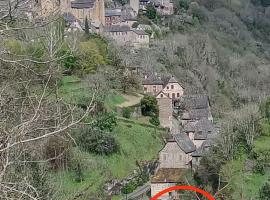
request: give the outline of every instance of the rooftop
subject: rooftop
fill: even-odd
[[[196,147],[187,135],[183,133],[178,133],[180,134],[174,134],[173,137],[178,145],[186,154],[189,153],[194,152],[196,149]]]
[[[105,28],[105,31],[110,32],[126,32],[131,30],[129,26],[125,26],[115,25],[111,25],[113,26],[109,26]]]
[[[122,15],[121,10],[120,8],[116,9],[106,9],[105,12],[105,16],[121,16]]]
[[[204,109],[209,108],[209,103],[208,96],[204,95],[185,95],[181,97],[179,104],[185,104],[183,105],[187,108],[194,109]]]
[[[184,176],[187,171],[187,169],[171,168],[160,168],[155,174],[155,175],[151,177],[151,183],[177,183],[183,181]]]
[[[149,35],[143,30],[135,30],[135,29],[132,31],[138,35]]]
[[[74,0],[76,1],[71,1],[71,8],[81,9],[86,8],[93,8],[94,4],[95,4],[95,0]]]

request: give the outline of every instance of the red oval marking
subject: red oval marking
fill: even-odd
[[[205,191],[201,189],[197,188],[193,186],[173,186],[163,190],[155,195],[155,196],[150,199],[153,200],[158,200],[159,196],[160,198],[163,194],[176,190],[187,190],[194,191],[201,194],[205,197],[209,199],[207,200],[215,200],[215,199],[212,195]]]

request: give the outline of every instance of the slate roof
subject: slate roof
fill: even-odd
[[[134,30],[132,31],[138,35],[149,35],[143,30]]]
[[[211,146],[212,142],[211,140],[205,140],[207,141],[203,142],[200,148],[196,149],[196,151],[192,153],[192,157],[202,157],[204,152],[206,152],[204,151],[208,149],[207,148]]]
[[[121,9],[106,9],[105,11],[105,15],[106,17],[113,16],[122,16],[121,11]]]
[[[171,76],[168,82],[169,83],[178,83],[178,82],[175,78],[174,76]]]
[[[164,85],[164,81],[160,78],[153,74],[147,77],[147,78],[143,80],[143,85]]]
[[[95,4],[95,0],[74,0],[76,1],[71,1],[71,8],[81,9],[86,8],[93,8],[94,4]]]
[[[190,122],[184,126],[184,131],[187,132],[194,132],[194,139],[197,140],[205,140],[210,137],[210,138],[215,136],[216,135],[218,131],[217,130],[214,126],[212,122],[206,118],[203,118],[196,122]]]
[[[125,26],[115,25],[111,25],[113,26],[109,26],[105,28],[105,31],[110,32],[126,32],[131,30],[129,26]]]
[[[205,109],[209,107],[209,103],[208,96],[204,95],[186,95],[182,96],[179,103],[182,104],[184,104],[187,108],[194,109]]]
[[[181,149],[186,153],[190,153],[195,151],[196,149],[195,145],[193,143],[187,135],[183,133],[177,133],[179,134],[174,134],[173,137],[176,142]]]
[[[151,183],[177,183],[183,181],[184,181],[184,176],[187,171],[187,169],[175,168],[160,168],[155,174],[155,175],[151,177]]]
[[[161,83],[164,87],[165,86],[169,83],[178,83],[178,81],[172,76],[163,76],[159,78],[160,77],[156,77],[158,76],[153,74],[148,74],[148,78],[144,79],[143,84],[146,85],[161,85]],[[141,30],[133,30],[136,31],[147,34],[145,31]],[[157,81],[159,82],[156,82]]]
[[[199,120],[203,118],[208,118],[210,114],[211,114],[209,109],[204,109],[204,108],[202,109],[194,109],[188,110],[183,113],[181,118],[184,120]]]

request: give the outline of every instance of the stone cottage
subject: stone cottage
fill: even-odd
[[[167,142],[165,146],[159,153],[159,166],[154,176],[151,177],[151,195],[152,197],[159,192],[168,187],[173,186],[180,182],[183,178],[187,170],[191,165],[192,156],[192,152],[196,151],[196,148],[192,142],[187,135],[183,133],[179,133],[172,136]],[[172,192],[164,195],[159,199],[164,200],[179,199],[178,192]]]
[[[166,78],[162,79],[162,78],[153,74],[149,74],[151,75],[146,75],[143,81],[143,90],[145,94],[153,95],[157,95],[161,91],[166,94],[169,98],[174,99],[179,99],[184,93],[184,89],[180,84],[175,78],[174,76],[168,77],[170,78],[166,80]]]
[[[144,47],[147,48],[149,47],[149,43],[150,41],[149,36],[145,31],[141,30],[132,29],[128,26],[124,26],[114,25],[116,26],[111,26],[105,27],[105,33],[104,33],[107,37],[112,39],[116,41],[118,43],[116,44],[127,46],[138,48]]]

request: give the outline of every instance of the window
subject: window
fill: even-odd
[[[168,92],[168,96],[170,99],[170,94]]]
[[[179,160],[182,161],[182,155],[179,155]]]
[[[198,131],[198,134],[201,135],[202,135],[202,131]]]
[[[169,89],[169,86],[167,86],[167,89]]]
[[[153,91],[156,92],[156,86],[153,86]]]
[[[163,94],[160,94],[160,97],[163,98]]]
[[[174,85],[171,85],[171,89],[174,89]]]
[[[208,134],[211,134],[213,132],[209,131],[208,130]]]
[[[172,93],[172,98],[175,98],[175,93]]]
[[[177,97],[180,97],[180,93],[177,93]]]
[[[144,91],[147,91],[147,87],[144,87]]]
[[[166,161],[167,157],[167,155],[165,154],[163,154],[163,160]]]

